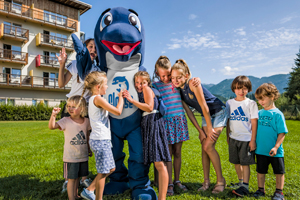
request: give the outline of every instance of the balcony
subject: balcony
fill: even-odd
[[[36,57],[36,67],[44,67],[57,68],[57,70],[60,66],[60,65],[57,58],[52,56],[38,55]],[[66,65],[72,61],[68,60],[67,60]]]
[[[34,6],[28,7],[30,6],[22,5],[22,6],[18,4],[6,2],[2,0],[0,0],[0,14],[4,15],[7,17],[11,17],[26,20],[24,21],[29,21],[56,28],[62,30],[73,32],[77,31],[77,21],[72,19],[59,17],[48,13],[46,13],[42,10],[36,9],[32,7]]]
[[[21,87],[25,89],[30,89],[34,88],[35,89],[58,90],[62,91],[71,89],[71,83],[69,82],[65,87],[61,88],[58,87],[58,79],[54,78],[43,77],[24,75],[19,75],[3,73],[0,73],[0,87],[6,87],[4,88],[13,87]]]
[[[53,36],[46,34],[38,33],[36,36],[36,46],[42,46],[51,47],[56,49],[60,49],[64,47],[68,51],[74,51],[74,47],[73,42],[72,40],[67,40],[69,39]]]
[[[22,64],[26,65],[28,62],[28,53],[24,52],[17,51],[6,49],[0,49],[0,61],[4,62],[8,62],[13,63]]]
[[[0,26],[1,27],[0,34],[0,38],[13,40],[18,41],[20,41],[26,43],[29,41],[29,31],[30,30],[19,27],[5,24],[2,23]]]

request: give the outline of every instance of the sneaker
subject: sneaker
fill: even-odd
[[[90,185],[92,181],[91,179],[85,179],[84,181],[80,180],[80,185],[86,188],[88,188]]]
[[[283,193],[277,192],[275,192],[273,197],[272,200],[284,200],[284,196]]]
[[[95,196],[94,192],[88,191],[88,190],[84,188],[80,195],[83,199],[90,200],[95,200]]]
[[[265,196],[265,193],[258,189],[254,194],[254,197],[257,198],[264,196]]]
[[[230,188],[235,190],[239,188],[241,185],[242,187],[242,183],[238,182],[240,183],[231,183],[231,184]]]
[[[61,193],[63,193],[67,191],[67,185],[68,181],[65,181],[63,184]]]
[[[240,197],[244,197],[242,196],[247,195],[249,194],[249,190],[243,186],[241,186],[237,189],[232,191],[232,193]]]

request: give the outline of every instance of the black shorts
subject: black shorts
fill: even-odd
[[[256,154],[256,156],[257,166],[256,171],[261,174],[267,174],[268,172],[268,168],[270,163],[271,163],[273,170],[274,174],[283,174],[285,173],[284,158],[285,157],[273,157],[262,155]]]
[[[229,139],[229,159],[230,163],[234,164],[247,165],[255,164],[255,152],[250,152],[249,142],[240,141],[230,138]]]
[[[64,178],[69,179],[76,179],[80,177],[88,176],[89,172],[88,171],[88,161],[84,162],[74,163],[68,163],[64,162]]]

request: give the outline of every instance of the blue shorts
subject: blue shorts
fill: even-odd
[[[225,109],[227,108],[223,106],[221,111],[220,109],[220,111],[216,113],[211,116],[212,127],[214,128],[221,127],[225,127],[227,122],[228,116],[226,115],[228,115]],[[206,122],[204,117],[202,117],[202,126],[207,126]]]
[[[90,147],[93,152],[95,156],[97,173],[106,174],[110,173],[110,170],[114,168],[115,168],[115,164],[113,155],[112,151],[112,147],[111,140],[94,140],[90,139],[89,141]]]

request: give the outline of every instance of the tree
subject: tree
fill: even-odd
[[[295,100],[297,100],[300,94],[300,50],[299,48],[299,53],[295,54],[297,55],[297,58],[295,60],[295,65],[292,69],[292,72],[290,72],[290,76],[288,82],[288,87],[284,89],[286,90],[285,96],[289,97],[290,101]]]

